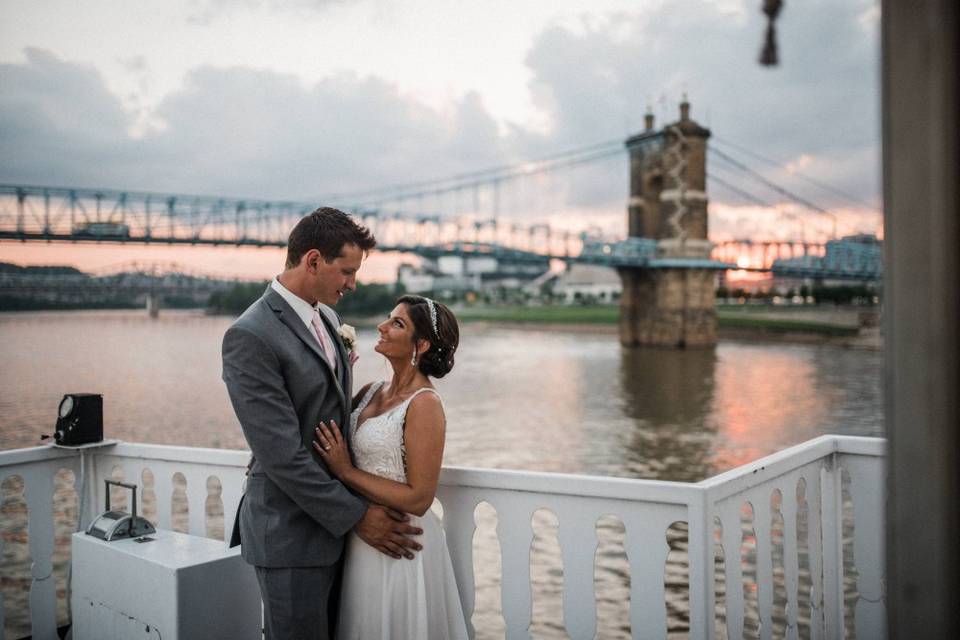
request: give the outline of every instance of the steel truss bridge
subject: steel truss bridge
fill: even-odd
[[[28,294],[62,302],[80,303],[115,298],[119,296],[187,297],[204,302],[211,293],[228,289],[238,282],[250,279],[218,274],[207,274],[174,262],[127,262],[90,273],[65,272],[60,268],[26,268],[13,271],[0,271],[0,295],[21,296]]]
[[[542,224],[525,225],[475,214],[454,216],[339,206],[361,220],[378,238],[378,251],[407,252],[433,259],[443,256],[486,256],[505,262],[549,265],[552,259],[612,266],[651,268],[686,267],[764,271],[787,277],[873,281],[882,277],[878,251],[865,258],[857,253],[830,251],[830,244],[780,241],[725,240],[715,244],[710,260],[689,261],[657,258],[655,241],[641,238],[599,238]],[[113,190],[0,184],[0,240],[35,242],[139,243],[171,245],[254,247],[284,247],[290,230],[301,217],[317,208],[316,202],[279,201]]]

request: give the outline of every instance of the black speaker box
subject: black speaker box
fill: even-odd
[[[56,444],[66,446],[74,446],[103,441],[103,398],[101,394],[77,393],[66,394],[60,403],[54,438]]]

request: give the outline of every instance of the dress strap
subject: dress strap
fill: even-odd
[[[370,385],[367,391],[361,400],[357,408],[358,412],[362,412],[375,394],[385,383],[385,381],[380,381]]]
[[[424,387],[414,392],[404,403],[408,405],[413,399],[422,392],[427,391],[434,393],[440,401],[443,407],[443,400],[439,393],[435,388]]]

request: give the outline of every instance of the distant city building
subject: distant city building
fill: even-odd
[[[407,291],[413,293],[479,291],[496,288],[518,289],[542,276],[549,270],[549,260],[538,261],[520,260],[483,255],[448,255],[435,258],[423,258],[420,266],[402,264],[398,269],[397,280]]]
[[[772,267],[773,276],[778,280],[818,280],[827,286],[845,284],[861,275],[863,281],[878,281],[882,279],[882,242],[874,234],[855,234],[826,242],[824,256],[803,256],[774,260]]]
[[[609,267],[587,264],[572,264],[567,271],[557,275],[553,287],[553,294],[569,304],[582,301],[589,301],[603,303],[618,301],[622,291],[621,279],[615,270]]]
[[[398,269],[397,281],[409,293],[419,294],[436,291],[453,292],[476,290],[481,286],[479,276],[467,277],[460,277],[442,273],[434,265],[425,263],[420,267],[410,264],[401,264]]]

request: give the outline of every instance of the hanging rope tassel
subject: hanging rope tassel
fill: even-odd
[[[782,8],[783,0],[764,0],[762,9],[768,20],[765,43],[760,55],[759,61],[762,66],[774,66],[778,64],[778,57],[775,22]]]

